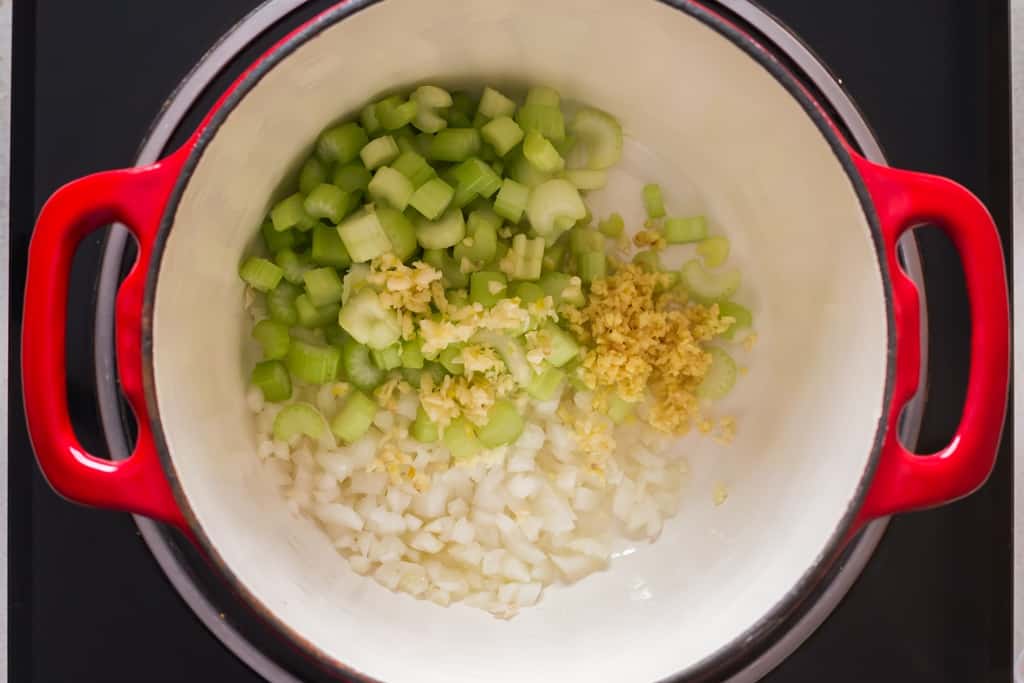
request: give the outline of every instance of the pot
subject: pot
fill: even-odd
[[[30,249],[23,341],[24,395],[30,433],[41,468],[55,491],[79,503],[145,514],[182,530],[275,631],[336,674],[381,681],[719,680],[766,643],[814,592],[842,547],[867,520],[933,506],[967,495],[983,483],[992,467],[1004,417],[1008,378],[1008,307],[1003,253],[990,215],[973,195],[950,180],[878,166],[858,156],[799,82],[754,39],[698,2],[527,0],[512,4],[489,0],[343,2],[291,33],[243,74],[179,151],[152,166],[94,174],[60,188],[42,209]],[[690,494],[660,539],[572,587],[548,591],[541,605],[507,622],[461,608],[446,609],[391,593],[352,572],[313,522],[293,516],[258,464],[251,416],[245,405],[244,319],[237,270],[286,168],[296,168],[323,127],[385,90],[421,83],[523,85],[541,83],[616,113],[628,134],[623,161],[606,194],[595,199],[597,212],[638,205],[640,183],[661,179],[670,205],[700,207],[729,234],[758,322],[759,339],[749,373],[727,404],[741,426],[728,449],[685,438],[679,446],[696,453]],[[84,234],[117,220],[131,227],[140,255],[117,296],[117,351],[121,384],[140,426],[133,456],[117,463],[89,455],[72,434],[63,387],[68,272],[75,247]],[[906,451],[896,438],[896,421],[919,378],[918,300],[896,257],[896,241],[905,230],[924,222],[938,223],[962,254],[972,318],[971,373],[962,421],[948,447],[925,458]],[[727,504],[714,506],[709,482],[729,484]]]

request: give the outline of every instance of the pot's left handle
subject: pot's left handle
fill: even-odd
[[[147,167],[97,173],[74,181],[58,189],[42,208],[30,245],[25,297],[22,345],[23,393],[29,433],[42,471],[53,488],[66,498],[82,504],[143,514],[173,525],[187,533],[187,528],[161,467],[148,422],[141,380],[141,315],[144,281],[158,224],[180,164],[170,158]],[[122,387],[136,415],[139,436],[130,458],[117,462],[98,458],[86,452],[75,436],[69,416],[66,389],[66,317],[70,268],[77,245],[89,233],[113,222],[125,223],[138,241],[138,259],[118,293],[118,361]]]

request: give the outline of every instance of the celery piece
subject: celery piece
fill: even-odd
[[[268,319],[264,319],[255,324],[252,331],[252,336],[261,346],[264,359],[271,360],[284,358],[287,354],[290,341],[287,325]]]
[[[372,177],[371,173],[360,162],[356,162],[338,167],[334,172],[332,179],[332,183],[347,192],[352,193],[366,190]]]
[[[510,295],[519,298],[522,304],[526,304],[533,303],[542,299],[546,296],[545,292],[538,284],[527,281],[520,281],[513,284],[510,290]]]
[[[451,173],[457,181],[457,185],[463,192],[470,192],[481,197],[490,198],[501,186],[501,179],[488,164],[478,158],[473,157],[468,159],[454,168]]]
[[[300,193],[307,195],[320,184],[327,182],[327,165],[314,156],[308,159],[301,168],[299,174],[299,189]]]
[[[525,105],[537,105],[553,107],[560,107],[560,94],[552,88],[545,86],[536,86],[528,89],[525,101]]]
[[[476,435],[473,425],[465,417],[460,417],[451,421],[444,431],[442,439],[445,446],[449,448],[455,460],[462,460],[471,458],[477,455],[483,448]]]
[[[294,303],[297,316],[297,322],[299,326],[307,328],[318,328],[326,326],[336,320],[340,306],[336,303],[330,303],[319,307],[314,305],[308,294],[304,293],[297,296]]]
[[[632,413],[634,408],[634,404],[626,401],[617,395],[613,394],[608,399],[607,414],[614,424],[622,424]]]
[[[503,261],[503,269],[512,279],[521,280],[536,280],[541,276],[545,241],[541,238],[530,239],[524,234],[520,233],[515,236],[510,250]]]
[[[375,114],[382,128],[391,131],[397,130],[412,122],[416,116],[418,109],[418,104],[414,101],[403,101],[395,95],[379,101],[375,106]]]
[[[411,221],[401,212],[386,206],[378,206],[376,212],[379,222],[391,245],[391,251],[403,262],[408,261],[416,252],[418,248],[415,230]]]
[[[445,249],[459,243],[465,236],[465,223],[461,208],[449,208],[437,221],[429,221],[424,218],[416,222],[416,234],[420,245],[425,249]]]
[[[605,187],[607,183],[607,172],[603,170],[579,169],[570,169],[565,172],[565,178],[575,185],[581,191],[599,190]]]
[[[708,231],[705,216],[694,216],[685,218],[675,217],[666,218],[663,224],[662,231],[666,241],[671,244],[680,244],[700,241],[706,239]]]
[[[239,274],[242,280],[251,287],[262,292],[268,292],[275,288],[281,280],[284,272],[282,268],[267,259],[258,257],[250,257],[239,267]]]
[[[473,119],[460,111],[452,109],[444,113],[444,115],[449,127],[463,129],[470,128],[474,128]]]
[[[620,160],[622,153],[623,134],[621,126],[617,120],[606,112],[593,108],[585,107],[576,112],[572,124],[572,130],[577,139],[577,144],[585,151],[587,168],[597,170],[609,168]]]
[[[569,233],[569,244],[572,253],[577,256],[591,252],[604,251],[604,237],[599,233],[587,227],[575,227]]]
[[[340,440],[346,443],[351,443],[362,437],[372,425],[378,409],[377,403],[360,391],[354,390],[348,394],[344,403],[331,422],[331,432]]]
[[[437,425],[428,417],[421,404],[417,410],[417,416],[410,428],[410,435],[417,441],[424,443],[431,443],[437,441],[439,437]]]
[[[422,184],[412,195],[409,204],[422,215],[431,220],[437,219],[450,204],[454,195],[454,189],[442,179],[434,177]]]
[[[374,349],[370,351],[371,358],[375,366],[383,371],[389,371],[393,369],[401,367],[401,344],[395,344],[384,349]]]
[[[310,255],[313,263],[323,266],[330,266],[342,269],[347,268],[351,263],[351,259],[335,227],[321,226],[316,226],[313,231],[312,245]]]
[[[516,182],[532,190],[542,184],[551,179],[551,175],[541,172],[528,161],[522,154],[521,150],[517,150],[509,155],[508,161],[507,176]]]
[[[408,205],[414,191],[413,183],[399,172],[388,166],[381,166],[375,173],[368,187],[368,192],[375,202],[386,202],[399,211],[404,211]]]
[[[498,399],[492,406],[488,414],[488,422],[478,431],[478,437],[481,443],[487,448],[493,448],[514,442],[521,434],[525,425],[524,421],[515,403],[507,399]]]
[[[372,361],[371,350],[351,337],[346,337],[340,345],[341,363],[345,371],[345,375],[352,384],[365,391],[371,391],[383,382],[385,375]]]
[[[451,375],[460,376],[464,374],[464,363],[461,355],[462,349],[462,344],[450,344],[443,349],[438,356],[438,361],[443,368]]]
[[[295,245],[297,232],[295,230],[287,229],[282,231],[278,231],[273,227],[273,223],[269,218],[262,223],[260,230],[263,240],[268,252],[273,254],[282,249],[291,248]]]
[[[714,400],[721,399],[729,393],[735,384],[737,373],[736,363],[730,355],[722,349],[717,347],[708,347],[707,351],[711,356],[711,364],[704,378],[698,386],[695,393],[699,397]]]
[[[559,368],[548,366],[539,373],[533,375],[530,382],[526,388],[526,392],[532,397],[540,401],[548,401],[554,399],[558,394],[561,389],[566,378],[566,372]]]
[[[392,246],[375,211],[364,209],[357,212],[340,224],[337,229],[340,236],[353,261],[357,263],[366,262],[391,250]]]
[[[533,230],[549,244],[553,244],[563,231],[586,215],[587,210],[576,187],[564,179],[551,179],[535,187],[530,194],[526,212]]]
[[[289,372],[301,381],[311,384],[322,384],[334,381],[337,377],[341,353],[337,347],[309,343],[292,338],[286,359],[286,364]]]
[[[329,344],[340,348],[344,342],[350,336],[336,323],[328,325],[324,329],[324,334],[326,339]]]
[[[639,266],[649,272],[659,272],[662,268],[659,253],[653,249],[638,251],[633,258],[633,263]]]
[[[752,325],[752,314],[750,310],[743,306],[731,301],[722,301],[718,303],[719,313],[720,317],[732,317],[734,321],[727,330],[724,331],[721,336],[729,340],[734,339],[736,332],[743,329],[749,329]]]
[[[492,348],[498,353],[512,377],[520,387],[526,387],[531,381],[532,371],[526,356],[526,352],[520,338],[507,335],[497,331],[483,329],[474,334],[472,341]]]
[[[571,334],[549,321],[542,326],[541,330],[549,341],[551,349],[546,361],[555,367],[561,367],[576,357],[580,350],[579,344]]]
[[[489,271],[480,271],[470,274],[470,302],[479,303],[489,309],[500,300],[506,298],[507,286],[507,279],[504,273]]]
[[[434,135],[431,144],[430,158],[438,161],[461,162],[477,154],[480,149],[480,136],[478,130],[471,128],[447,128]]]
[[[448,92],[436,86],[425,85],[418,88],[411,94],[411,99],[417,103],[418,109],[412,123],[418,129],[427,133],[436,133],[447,126],[447,120],[438,113],[437,109],[446,109],[452,106],[453,100]]]
[[[295,284],[282,280],[277,287],[267,294],[267,307],[271,319],[286,326],[292,326],[298,323],[298,314],[294,304],[297,298],[303,291]]]
[[[646,212],[649,218],[655,219],[664,217],[666,214],[661,188],[658,184],[651,183],[644,186],[642,190],[643,200]]]
[[[381,128],[381,124],[377,118],[375,104],[370,102],[361,110],[360,119],[361,123],[365,130],[369,135],[373,135],[379,132]]]
[[[275,254],[274,261],[279,268],[283,271],[283,279],[294,284],[301,284],[303,281],[303,275],[310,267],[309,260],[304,253],[300,254],[290,249],[284,249]]]
[[[307,213],[316,218],[324,218],[335,224],[341,221],[348,209],[349,205],[348,193],[333,184],[323,183],[313,188],[304,200],[304,207]]]
[[[469,92],[461,91],[451,92],[452,104],[449,110],[453,113],[458,113],[470,119],[477,112],[477,102]]]
[[[460,263],[455,261],[453,257],[444,249],[436,249],[432,250],[424,250],[423,261],[438,270],[442,271],[443,277],[442,285],[447,289],[459,289],[467,287],[469,282],[467,273],[462,272]]]
[[[611,238],[616,238],[621,236],[624,231],[624,221],[622,217],[619,213],[612,213],[608,218],[599,222],[598,229],[601,233]]]
[[[509,116],[499,116],[485,124],[480,130],[481,135],[484,141],[491,145],[497,155],[503,157],[524,139],[524,133],[521,127]]]
[[[476,204],[470,208],[472,209],[467,219],[467,232],[471,235],[475,234],[480,228],[484,227],[492,229],[496,232],[502,225],[502,219],[497,213],[493,211],[488,203],[483,200],[478,200]]]
[[[342,282],[336,270],[330,267],[323,267],[306,271],[303,276],[306,291],[312,304],[318,308],[331,304],[340,302],[342,297]]]
[[[317,156],[324,162],[332,162],[340,164],[347,164],[355,159],[368,141],[368,136],[365,130],[358,124],[349,122],[325,130],[320,136],[317,142],[316,149]]]
[[[538,283],[553,300],[556,305],[563,303],[575,306],[582,306],[585,302],[580,279],[561,272],[546,272],[541,275]]]
[[[730,251],[730,243],[727,238],[718,236],[705,239],[698,244],[697,248],[697,252],[703,259],[705,265],[709,267],[717,267],[722,265],[728,258]]]
[[[535,168],[544,173],[558,173],[564,168],[564,161],[550,141],[534,130],[527,132],[523,141],[523,155]]]
[[[425,360],[422,351],[422,341],[418,338],[414,338],[403,342],[401,346],[400,361],[402,367],[409,369],[423,369]]]
[[[431,179],[436,177],[436,172],[420,154],[412,149],[404,152],[391,164],[391,167],[398,171],[411,181],[414,187],[418,189]]]
[[[313,405],[305,402],[298,402],[285,406],[275,417],[273,428],[274,439],[287,442],[297,436],[304,435],[316,440],[322,440],[327,434],[327,426],[324,417]]]
[[[342,304],[346,303],[351,296],[362,289],[366,285],[370,272],[370,266],[366,263],[356,263],[351,265],[343,278],[343,283]]]
[[[546,247],[541,268],[545,271],[556,271],[560,269],[565,259],[565,255],[569,245],[565,235],[554,244]]]
[[[604,251],[598,252],[588,252],[581,254],[577,257],[577,269],[580,276],[584,283],[591,284],[596,280],[606,277],[607,271],[607,260]]]
[[[373,139],[360,150],[360,157],[367,169],[372,170],[390,163],[399,157],[400,151],[393,137],[388,135]]]
[[[388,308],[381,303],[377,294],[373,289],[367,287],[350,296],[341,309],[338,319],[339,325],[357,341],[366,345],[373,349],[383,349],[398,341],[401,334],[401,326],[395,311]]]
[[[302,229],[303,226],[310,222],[313,218],[305,211],[303,194],[295,193],[283,199],[272,208],[270,214],[274,229],[280,231],[295,227]]]
[[[564,117],[560,109],[556,106],[552,106],[536,103],[522,105],[516,113],[515,119],[524,132],[535,131],[554,143],[561,143],[565,138],[565,126]]]
[[[708,271],[697,258],[685,263],[680,270],[682,284],[693,299],[699,303],[708,304],[725,300],[732,296],[740,286],[741,280],[740,272],[734,269],[725,271]]]
[[[516,109],[516,104],[514,101],[495,89],[488,87],[484,87],[478,107],[478,113],[489,119],[495,119],[503,116],[508,117],[513,115]]]
[[[251,384],[260,389],[265,400],[272,402],[280,402],[290,398],[292,391],[291,383],[288,371],[283,363],[278,360],[266,360],[255,365],[251,374]]]
[[[461,264],[464,258],[475,264],[485,264],[493,260],[497,252],[497,229],[492,221],[481,217],[485,210],[477,210],[470,214],[467,224],[467,237],[454,246],[454,256],[456,263]],[[487,211],[487,213],[493,216],[493,212]],[[500,226],[500,218],[497,222]]]

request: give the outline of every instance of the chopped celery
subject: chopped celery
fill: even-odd
[[[335,269],[330,267],[307,270],[303,277],[307,294],[312,304],[318,308],[331,304],[340,302],[342,297],[342,282]]]
[[[286,363],[289,372],[301,381],[311,384],[322,384],[333,381],[337,378],[341,353],[339,349],[333,346],[324,346],[301,341],[297,339],[292,339],[289,347]]]
[[[465,417],[460,417],[451,421],[444,431],[442,439],[445,446],[449,449],[456,460],[468,459],[478,454],[483,448],[476,435],[473,425]]]
[[[447,126],[447,120],[437,113],[437,109],[446,109],[453,105],[453,99],[448,92],[436,86],[427,85],[419,87],[410,97],[417,103],[418,109],[412,123],[418,129],[427,133],[436,133]]]
[[[739,271],[734,269],[725,271],[708,271],[697,258],[685,263],[680,271],[682,284],[693,299],[700,303],[706,304],[721,301],[728,298],[734,294],[740,286],[741,278]]]
[[[564,161],[550,141],[534,130],[527,133],[523,142],[523,155],[535,168],[544,173],[555,173],[561,171],[564,167]]]
[[[392,246],[375,212],[364,208],[347,219],[337,229],[342,240],[353,261],[357,263],[366,262],[391,250]]]
[[[607,173],[603,170],[579,169],[570,169],[565,172],[565,178],[575,185],[581,191],[599,190],[605,187],[607,183]]]
[[[303,275],[310,267],[309,261],[305,254],[299,254],[289,249],[283,249],[276,254],[274,260],[277,266],[281,268],[284,280],[296,284],[301,284],[303,281]]]
[[[513,115],[516,109],[516,104],[514,101],[495,89],[485,86],[478,107],[478,113],[490,119],[495,119],[503,116],[507,117]]]
[[[581,254],[577,258],[577,268],[580,276],[584,283],[591,284],[598,279],[604,278],[607,273],[607,259],[603,250],[598,252],[588,252]]]
[[[313,217],[309,215],[305,209],[303,196],[298,192],[283,199],[272,208],[270,214],[274,228],[279,231],[295,227],[301,229],[312,225]]]
[[[375,173],[368,187],[368,192],[375,202],[386,202],[398,210],[403,212],[408,205],[414,191],[413,183],[399,172],[388,166],[381,166]]]
[[[585,106],[576,113],[572,125],[572,130],[577,139],[577,143],[586,155],[586,164],[588,169],[599,170],[609,168],[620,160],[622,153],[623,134],[621,126],[617,120],[606,112]]]
[[[400,151],[393,137],[388,135],[373,139],[367,143],[361,150],[359,154],[366,168],[372,170],[390,163],[399,157]]]
[[[351,265],[351,259],[335,227],[321,226],[316,226],[313,231],[311,254],[311,259],[314,264],[344,269]]]
[[[350,201],[348,193],[333,184],[323,183],[313,188],[304,200],[304,207],[307,213],[316,218],[324,218],[335,224],[339,223],[350,208]]]
[[[360,120],[366,132],[372,135],[378,133],[381,127],[380,123],[377,118],[375,104],[369,102],[361,111]]]
[[[531,381],[532,373],[523,345],[519,338],[509,336],[493,330],[480,330],[471,338],[475,343],[479,343],[492,348],[498,353],[512,377],[522,387],[526,387]]]
[[[348,380],[357,387],[366,391],[370,391],[377,387],[384,379],[385,374],[372,362],[370,349],[352,338],[347,336],[342,342],[340,348],[341,362]]]
[[[403,101],[395,96],[383,99],[375,105],[375,114],[382,128],[391,131],[397,130],[407,125],[413,121],[418,111],[418,104],[414,101]]]
[[[554,301],[556,305],[566,303],[575,306],[582,306],[586,301],[583,293],[580,279],[561,272],[547,272],[542,274],[538,283]]]
[[[665,219],[662,230],[666,241],[671,244],[678,244],[695,242],[706,239],[708,230],[706,220],[704,216],[682,217],[670,217]]]
[[[331,432],[340,440],[346,443],[351,443],[362,437],[372,425],[378,409],[378,405],[374,400],[358,390],[353,390],[348,394],[344,403],[331,422]]]
[[[273,425],[273,436],[277,440],[286,442],[299,435],[304,435],[316,440],[323,439],[327,434],[327,427],[325,419],[313,405],[303,402],[297,402],[284,407],[276,416]]]
[[[251,383],[261,390],[265,400],[272,402],[280,402],[290,398],[292,391],[291,383],[288,371],[283,363],[278,360],[266,360],[255,365],[251,375]]]
[[[295,298],[294,304],[297,316],[297,322],[301,327],[310,328],[317,328],[326,326],[336,320],[340,306],[336,303],[331,303],[318,307],[314,305],[308,294],[302,294]]]
[[[417,416],[410,428],[410,435],[417,441],[424,443],[431,443],[436,441],[439,437],[437,424],[430,420],[423,408],[421,404],[417,410]]]
[[[464,374],[464,362],[461,355],[462,349],[462,344],[450,344],[442,350],[438,356],[438,361],[443,368],[451,375],[460,376]]]
[[[723,317],[732,317],[734,321],[727,330],[724,331],[721,336],[729,340],[734,339],[736,332],[743,329],[749,329],[752,324],[752,314],[749,309],[734,302],[728,301],[722,301],[718,303],[719,313]]]
[[[446,289],[450,289],[454,288],[457,290],[468,286],[468,275],[461,270],[460,263],[455,261],[453,257],[444,249],[436,249],[434,250],[425,250],[423,256],[423,261],[436,269],[441,270],[443,274],[443,284]]]
[[[502,175],[504,171],[504,164],[501,160],[497,160],[491,163],[491,167],[497,174]]]
[[[555,367],[560,367],[572,360],[579,354],[580,348],[579,344],[572,335],[551,322],[546,322],[541,329],[550,346],[550,351],[546,361]]]
[[[524,421],[515,403],[507,399],[498,399],[492,406],[488,414],[488,422],[478,431],[478,437],[481,443],[487,448],[493,448],[514,442],[521,434],[525,425]]]
[[[520,281],[513,284],[510,290],[510,295],[519,298],[523,304],[533,303],[547,296],[545,292],[537,283],[526,281]]]
[[[351,265],[343,278],[343,284],[342,303],[347,302],[351,296],[361,290],[367,283],[370,272],[370,268],[369,264],[363,263],[356,263]]]
[[[481,142],[479,132],[473,128],[447,128],[434,135],[431,145],[430,158],[438,161],[461,162],[479,153]]]
[[[477,205],[474,205],[467,219],[467,231],[471,236],[480,228],[485,226],[491,228],[496,232],[502,225],[502,218],[495,212],[490,207],[486,201],[478,200]]]
[[[646,212],[649,218],[660,218],[666,215],[662,193],[660,186],[652,183],[644,186],[642,192]]]
[[[554,244],[549,246],[545,249],[542,267],[544,271],[553,271],[558,270],[563,264],[568,245],[565,235]]]
[[[322,161],[343,164],[347,164],[355,159],[368,141],[368,136],[365,130],[358,124],[349,122],[328,129],[321,134],[317,142],[316,151]]]
[[[487,198],[491,197],[501,186],[501,179],[488,164],[476,157],[468,159],[454,168],[451,173],[457,181],[459,188],[466,192],[471,192],[475,195]]]
[[[416,253],[418,246],[415,230],[411,221],[401,212],[386,206],[380,206],[375,210],[381,226],[391,244],[391,251],[402,261],[407,261]]]
[[[486,213],[498,219],[493,213],[487,210],[478,210],[471,213],[467,222],[467,237],[454,246],[454,256],[456,263],[461,264],[464,258],[475,264],[485,264],[494,259],[497,251],[497,229],[493,221],[486,217]],[[496,221],[500,227],[500,218]]]
[[[601,233],[611,238],[616,238],[621,236],[624,231],[624,221],[622,217],[619,213],[613,213],[606,219],[599,222],[598,229]]]
[[[428,180],[419,187],[412,195],[409,204],[422,215],[431,220],[437,219],[451,202],[454,195],[454,189],[443,180],[435,177]]]
[[[401,344],[396,344],[383,349],[375,349],[370,352],[372,361],[376,367],[383,371],[389,371],[396,368],[401,367]]]
[[[296,231],[288,229],[281,231],[276,230],[273,226],[273,222],[269,219],[264,221],[261,227],[261,232],[265,246],[271,255],[282,249],[294,247],[296,240]]]
[[[398,171],[411,181],[414,188],[419,188],[431,179],[436,177],[436,172],[420,154],[415,151],[404,151],[390,166]]]
[[[703,259],[705,265],[709,267],[717,267],[722,265],[728,258],[730,251],[730,243],[727,238],[718,236],[705,239],[698,244],[697,248],[697,252]]]
[[[531,193],[527,207],[527,216],[534,231],[549,244],[553,244],[563,231],[586,215],[587,211],[577,188],[564,179],[551,179],[535,187]],[[566,219],[570,222],[566,226]]]
[[[713,400],[721,399],[729,393],[734,386],[737,374],[737,370],[735,362],[727,352],[717,347],[708,347],[707,351],[711,356],[711,364],[704,378],[696,390],[697,396]]]
[[[591,252],[599,252],[604,253],[605,241],[601,234],[587,227],[575,227],[569,233],[569,241],[571,252],[576,256]]]
[[[626,401],[617,395],[613,394],[608,398],[607,414],[614,424],[622,424],[632,413],[635,404]]]
[[[481,129],[481,135],[484,141],[490,144],[498,156],[503,157],[524,139],[524,133],[521,127],[509,116],[500,116],[486,123]]]
[[[548,401],[554,399],[562,387],[566,377],[566,373],[561,369],[549,366],[539,373],[534,375],[526,388],[527,393],[532,397],[540,401]]]
[[[404,341],[401,346],[400,360],[402,368],[415,369],[422,369],[424,366],[424,357],[422,351],[422,343],[420,338]]]
[[[261,346],[264,359],[272,360],[284,358],[287,354],[290,339],[287,325],[268,319],[260,320],[253,328],[252,335]]]
[[[524,132],[536,131],[552,142],[557,144],[565,140],[565,124],[564,117],[559,107],[536,103],[528,103],[520,107],[516,113],[515,119]]]
[[[511,279],[522,280],[536,280],[541,276],[545,241],[541,238],[529,239],[525,234],[519,233],[513,239],[512,246],[507,254],[502,260],[502,270],[508,274]]]
[[[416,224],[416,232],[419,243],[424,249],[445,249],[454,245],[464,239],[466,231],[462,210],[454,207],[449,209],[436,221],[419,220]]]
[[[298,323],[298,315],[295,305],[297,297],[302,294],[302,290],[294,284],[283,280],[276,287],[267,294],[267,307],[271,319],[286,326],[292,326]]]
[[[650,272],[659,272],[662,268],[659,253],[653,249],[638,251],[634,256],[633,263]]]
[[[489,271],[480,271],[470,274],[470,302],[479,303],[489,309],[500,300],[506,298],[507,286],[507,279],[504,273]]]
[[[514,223],[518,223],[521,219],[529,201],[530,189],[510,178],[505,178],[499,191],[494,201],[494,211],[500,216]]]
[[[336,323],[329,325],[324,328],[324,334],[326,339],[329,344],[340,348],[349,335]]]
[[[337,168],[334,173],[332,179],[333,184],[350,193],[354,193],[366,190],[372,177],[371,173],[360,162],[355,162]]]
[[[307,195],[315,188],[321,184],[327,182],[327,166],[316,157],[312,156],[303,165],[300,170],[299,177],[299,189],[300,193]]]
[[[284,272],[282,268],[267,259],[258,257],[250,257],[239,267],[239,274],[242,280],[251,287],[262,292],[268,292],[274,289],[281,280]]]
[[[398,341],[401,334],[401,326],[395,311],[387,308],[380,301],[376,292],[369,288],[363,288],[348,299],[341,309],[338,319],[339,325],[357,341],[375,349],[383,349]]]
[[[559,107],[561,101],[559,92],[547,86],[536,86],[529,89],[525,98],[525,105],[537,105],[553,107]]]
[[[541,172],[528,161],[522,154],[520,150],[510,155],[509,160],[508,177],[517,182],[531,189],[535,188],[547,181],[551,179],[551,175]]]

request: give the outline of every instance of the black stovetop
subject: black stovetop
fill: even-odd
[[[23,424],[18,367],[13,367],[10,388],[10,680],[17,683],[256,681],[257,677],[207,632],[166,580],[127,515],[76,507],[56,497],[37,472]],[[218,37],[258,4],[255,0],[92,0],[21,0],[14,5],[14,56],[11,315],[11,359],[17,359],[26,251],[34,218],[46,197],[62,183],[89,172],[131,164],[148,127],[177,83]],[[893,521],[867,569],[833,615],[807,643],[766,679],[769,683],[1004,682],[1011,679],[1011,435],[1008,428],[993,477],[979,494],[941,509],[904,516]],[[957,0],[866,0],[846,3],[764,0],[763,5],[801,35],[839,75],[875,130],[891,164],[951,176],[973,190],[989,206],[1010,249],[1010,149],[1007,3]],[[965,385],[969,320],[956,253],[936,232],[921,235],[931,319],[930,397],[919,446],[926,451],[943,446],[957,423]],[[75,260],[69,322],[68,388],[73,419],[82,443],[96,454],[106,451],[95,406],[92,360],[92,299],[103,237],[86,240]],[[184,123],[179,136],[191,130],[195,118]]]

